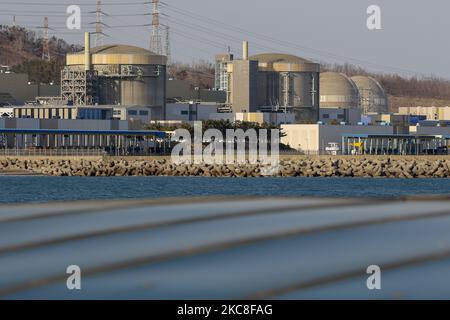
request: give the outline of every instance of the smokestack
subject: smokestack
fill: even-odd
[[[85,32],[85,71],[87,71],[91,70],[91,61],[90,44],[90,34],[89,32]]]
[[[249,56],[248,55],[249,46],[248,41],[243,41],[243,60],[248,60]]]

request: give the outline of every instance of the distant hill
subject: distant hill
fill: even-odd
[[[69,52],[74,52],[82,50],[81,46],[68,44],[64,40],[53,37],[49,40],[49,46],[52,59],[50,62],[41,61],[43,44],[43,39],[38,37],[35,32],[26,29],[21,27],[15,27],[0,25],[0,64],[11,66],[14,72],[21,72],[28,73],[31,81],[45,83],[53,82],[58,83],[60,79],[60,71],[65,63],[65,55]]]

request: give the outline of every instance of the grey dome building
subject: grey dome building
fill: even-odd
[[[358,88],[355,84],[349,77],[342,73],[332,72],[325,72],[320,74],[320,108],[345,108],[347,109],[360,107]]]
[[[360,101],[360,105],[362,109],[364,114],[373,113],[386,113],[389,111],[388,104],[388,98],[384,90],[378,81],[371,77],[363,76],[355,76],[351,78],[357,87],[359,92]]]
[[[250,60],[258,62],[258,75],[257,102],[259,107],[277,106],[289,108],[296,114],[296,121],[317,121],[319,112],[319,79],[320,65],[297,56],[287,54],[273,53],[266,53],[250,56]]]

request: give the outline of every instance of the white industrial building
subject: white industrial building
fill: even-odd
[[[287,124],[280,127],[285,136],[281,138],[281,142],[286,145],[303,153],[312,155],[321,154],[326,154],[327,148],[331,145],[342,147],[342,139],[344,135],[353,134],[369,134],[394,135],[394,127],[390,126],[365,126],[359,125],[355,126],[349,125],[331,125],[309,124]]]

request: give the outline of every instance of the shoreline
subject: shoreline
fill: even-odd
[[[261,164],[188,164],[175,165],[165,158],[154,158],[146,160],[114,159],[27,159],[12,158],[0,159],[0,176],[85,176],[143,176],[228,177],[349,177],[372,178],[450,178],[450,157],[437,156],[411,157],[393,157],[389,156],[369,157],[360,156],[356,157],[325,156],[309,157],[301,157],[297,156],[290,159],[280,160],[280,164],[275,172],[266,175],[267,165]]]

